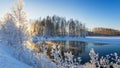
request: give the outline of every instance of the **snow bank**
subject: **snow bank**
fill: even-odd
[[[46,37],[48,38],[38,37],[34,38],[33,41],[67,41],[65,40],[74,41],[79,41],[86,42],[99,43],[112,44],[120,44],[120,37],[88,37],[84,38],[80,37],[70,37],[66,36],[64,37]]]
[[[0,68],[32,68],[32,67],[25,64],[12,57],[10,54],[5,51],[6,50],[5,46],[1,45],[0,46]]]
[[[91,38],[102,39],[109,39],[120,40],[120,36],[87,36],[87,38]]]

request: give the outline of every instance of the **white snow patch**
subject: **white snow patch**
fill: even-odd
[[[79,37],[71,37],[65,36],[63,37],[49,37],[45,38],[41,37],[37,37],[37,38],[32,40],[37,41],[68,41],[66,40],[73,41],[79,41],[86,42],[99,43],[113,44],[120,44],[120,37],[85,37],[87,38]]]
[[[25,64],[12,57],[10,54],[5,51],[6,50],[5,46],[1,45],[0,46],[0,68],[32,68],[32,67]]]

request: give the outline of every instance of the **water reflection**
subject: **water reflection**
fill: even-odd
[[[105,55],[113,53],[115,52],[119,54],[117,55],[120,55],[120,45],[105,44],[103,43],[91,43],[83,42],[75,41],[71,41],[67,40],[69,41],[60,41],[55,43],[63,44],[64,46],[62,51],[65,52],[71,51],[75,58],[76,57],[81,57],[82,59],[81,65],[82,64],[83,64],[87,62],[89,62],[90,59],[89,54],[89,53],[92,47],[94,49],[96,53],[99,53],[99,58],[103,56],[107,56]]]
[[[87,43],[86,42],[74,41],[57,41],[56,43],[64,45],[64,47],[63,51],[66,52],[71,51],[74,56],[80,56],[80,54],[85,52],[85,50]]]
[[[68,41],[50,41],[54,44],[48,44],[44,42],[44,45],[50,45],[47,50],[47,54],[50,58],[54,58],[52,57],[50,51],[51,53],[51,49],[52,45],[56,44],[54,45],[59,46],[63,45],[62,46],[61,48],[62,54],[64,57],[64,52],[68,52],[71,51],[75,58],[76,57],[81,57],[82,61],[81,63],[83,64],[87,62],[89,62],[90,59],[89,54],[89,53],[92,47],[94,49],[96,53],[99,53],[99,58],[102,56],[107,56],[105,55],[110,54],[116,52],[120,57],[120,45],[105,44],[101,43],[89,43],[76,41],[72,41],[66,40]]]

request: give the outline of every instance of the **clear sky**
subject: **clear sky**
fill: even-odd
[[[83,23],[85,23],[88,28],[99,27],[106,27],[110,28],[119,29],[120,31],[120,0],[24,0],[25,5],[25,9],[27,13],[29,18],[34,19],[38,19],[36,18],[42,17],[42,18],[48,15],[53,16],[53,15],[57,15],[63,17],[67,18],[65,19],[69,19],[71,18],[76,19],[82,22]],[[0,16],[2,16],[4,12],[9,11],[12,7],[12,5],[17,1],[15,0],[0,0]]]

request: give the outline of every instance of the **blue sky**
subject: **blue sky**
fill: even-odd
[[[67,18],[65,19],[69,19],[71,18],[76,19],[82,22],[83,23],[85,23],[88,28],[101,27],[106,27],[110,28],[119,29],[120,31],[120,0],[24,0],[25,5],[25,9],[29,18],[34,19],[38,19],[36,18],[42,17],[42,18],[48,15],[53,16],[53,15],[57,15],[63,17]],[[12,7],[12,5],[17,1],[15,0],[0,0],[0,16],[2,16],[4,12],[9,11]]]

